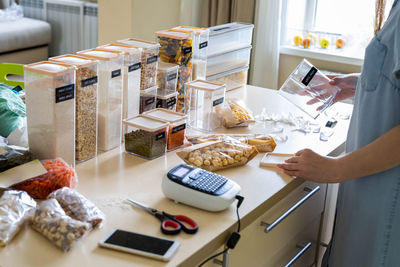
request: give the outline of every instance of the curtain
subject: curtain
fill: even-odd
[[[208,27],[223,24],[236,21],[241,22],[254,23],[254,16],[255,0],[203,0],[202,3],[203,7],[202,14],[202,27]]]

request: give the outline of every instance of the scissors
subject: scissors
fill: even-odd
[[[165,234],[170,235],[174,235],[178,234],[181,230],[189,234],[193,234],[197,232],[198,228],[197,223],[190,218],[186,216],[182,215],[172,215],[167,213],[163,211],[159,211],[156,209],[150,207],[141,203],[128,198],[127,201],[132,204],[136,205],[153,215],[161,221],[161,231]]]

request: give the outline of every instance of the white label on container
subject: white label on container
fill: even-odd
[[[152,97],[150,98],[146,100],[145,99],[145,104],[146,106],[151,104],[155,102],[155,97]]]
[[[182,47],[183,54],[187,54],[192,52],[192,47]]]
[[[171,132],[172,134],[183,130],[186,128],[186,124],[184,122],[184,124],[177,126],[173,128],[172,128]]]
[[[95,84],[98,82],[98,78],[96,75],[95,77],[89,78],[81,81],[81,87],[84,87]]]
[[[222,97],[213,101],[213,106],[216,106],[222,104],[224,101],[224,97]]]
[[[208,46],[208,41],[206,41],[199,44],[199,49],[200,49],[204,48]]]
[[[157,54],[156,56],[151,57],[147,58],[147,64],[150,64],[156,62],[158,58]]]
[[[115,70],[111,72],[111,78],[113,78],[117,77],[121,75],[121,69],[117,69],[119,70]]]
[[[129,66],[128,68],[128,72],[131,72],[137,70],[141,68],[141,62],[134,64]]]
[[[167,81],[170,81],[177,78],[177,73],[174,73],[167,75]]]
[[[176,104],[176,98],[174,98],[166,100],[166,107],[170,107]]]
[[[163,138],[165,138],[165,132],[160,132],[162,133],[158,133],[155,137],[155,140],[159,140]]]
[[[57,103],[72,99],[74,98],[75,88],[75,84],[71,84],[66,86],[60,87],[55,89],[55,102]]]

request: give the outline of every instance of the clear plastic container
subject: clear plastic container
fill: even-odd
[[[122,72],[123,80],[123,104],[122,117],[123,119],[132,117],[139,114],[140,93],[139,95],[140,87],[141,65],[141,59],[142,49],[136,47],[120,44],[108,44],[98,47],[100,49],[112,50],[119,51],[124,53],[124,67]]]
[[[79,162],[87,160],[96,156],[97,152],[97,102],[98,80],[98,61],[75,55],[64,55],[56,57],[49,58],[49,61],[59,62],[63,63],[70,64],[76,67],[76,81],[75,96],[76,100],[75,121],[75,159]]]
[[[247,83],[248,66],[247,66],[239,68],[220,73],[210,76],[207,77],[207,81],[209,81],[221,83],[226,85],[226,89],[227,91],[245,86]]]
[[[185,97],[184,85],[192,80],[192,71],[190,66],[180,66],[178,70],[178,77],[177,90],[178,94],[177,105],[177,111],[183,113],[184,113],[185,100],[188,101]]]
[[[331,80],[304,58],[301,63],[294,70],[282,86],[278,92],[282,96],[301,109],[310,116],[315,119],[327,108],[332,104],[335,97],[340,90],[339,87],[326,84]],[[316,86],[320,85],[325,84],[322,88],[313,88]],[[308,105],[309,101],[314,99],[315,103]]]
[[[124,136],[125,146],[125,151],[132,154],[148,159],[152,159],[163,155],[166,153],[168,133],[168,128],[169,124],[160,120],[153,119],[140,115],[135,117],[124,120],[123,123],[127,128],[127,132]]]
[[[159,108],[142,114],[147,117],[160,120],[169,123],[168,135],[167,140],[167,150],[169,151],[181,147],[184,143],[185,138],[186,120],[187,116],[180,113]]]
[[[210,57],[213,54],[218,54],[228,50],[232,50],[251,45],[252,41],[252,37],[254,25],[245,23],[235,22],[209,27],[210,32],[209,37],[209,42],[208,53]]]
[[[157,84],[159,88],[168,91],[175,92],[177,87],[178,73],[178,71],[179,65],[162,62],[159,62],[159,64],[157,76]]]
[[[222,126],[222,120],[220,116],[220,110],[223,106],[225,102],[225,98],[226,88],[224,84],[211,82],[200,80],[196,80],[185,84],[185,94],[189,100],[188,105],[185,105],[185,114],[189,114],[189,126],[194,129],[206,131],[212,131]]]
[[[146,111],[148,111],[156,108],[156,102],[157,90],[157,86],[155,86],[142,91],[141,89],[140,94],[140,107],[139,112],[140,114]]]
[[[34,156],[40,159],[53,159],[59,157],[63,158],[71,166],[75,166],[75,67],[67,64],[44,61],[24,66],[24,80],[26,92],[26,107],[29,147]]]
[[[234,50],[229,50],[225,52],[219,54],[215,54],[211,56],[209,55],[207,63],[207,76],[209,71],[213,69],[218,68],[223,65],[233,64],[232,63],[232,62],[237,61],[237,62],[245,60],[248,63],[245,65],[248,65],[250,61],[251,50],[252,46],[251,45],[240,49]]]
[[[193,52],[193,42],[192,35],[189,31],[188,33],[182,32],[164,30],[164,31],[156,31],[157,40],[160,45],[160,50],[159,54],[160,56],[160,60],[164,62],[170,63],[187,66],[191,65],[192,56]]]
[[[121,143],[122,99],[122,79],[123,57],[122,53],[110,50],[103,50],[92,49],[88,50],[80,51],[76,54],[92,59],[99,60],[98,71],[98,130],[97,147],[99,150],[106,151],[118,147]]]
[[[157,95],[157,99],[156,108],[160,108],[176,111],[177,96],[177,92],[172,92],[159,89],[158,88]]]
[[[142,48],[141,65],[141,82],[140,89],[143,90],[152,87],[156,85],[157,73],[158,63],[159,49],[160,45],[158,43],[129,38],[130,39],[126,39],[117,41],[119,43],[137,47]]]

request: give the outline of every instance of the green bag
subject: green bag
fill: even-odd
[[[26,107],[24,103],[18,95],[12,91],[13,87],[0,83],[0,135],[7,138],[13,130],[18,127],[21,121],[20,118],[26,117]]]

